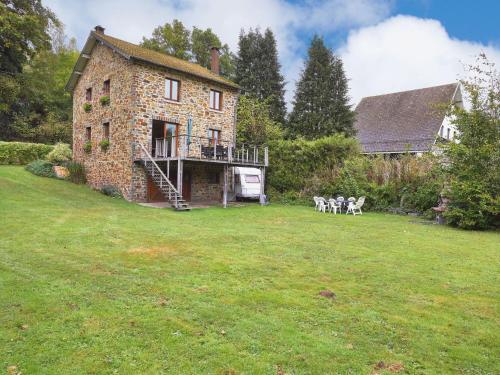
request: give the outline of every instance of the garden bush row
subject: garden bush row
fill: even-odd
[[[36,160],[45,158],[54,148],[54,146],[44,144],[20,142],[0,142],[0,165],[24,165]]]
[[[358,197],[363,195],[367,197],[366,208],[379,211],[394,210],[400,212],[414,212],[431,214],[430,208],[436,206],[443,187],[444,175],[436,158],[431,155],[420,157],[405,155],[397,159],[388,159],[381,157],[371,157],[360,155],[356,140],[338,135],[313,141],[297,140],[279,141],[270,145],[270,164],[268,172],[268,191],[271,199],[284,203],[299,204],[312,204],[312,197],[317,194],[326,197],[334,197],[340,195],[347,197],[351,196]]]

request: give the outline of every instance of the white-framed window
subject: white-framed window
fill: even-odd
[[[222,107],[222,92],[215,90],[210,89],[210,101],[209,103],[210,109],[218,110],[220,111]]]
[[[179,101],[179,95],[180,81],[168,78],[166,79],[165,80],[165,97],[170,100],[177,101]]]

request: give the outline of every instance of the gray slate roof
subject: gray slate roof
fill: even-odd
[[[444,119],[444,112],[440,106],[447,105],[451,103],[458,88],[458,83],[444,85],[363,98],[356,108],[356,115],[355,128],[357,132],[357,137],[364,153],[395,153],[408,151],[419,152],[430,151],[438,134],[441,125]]]

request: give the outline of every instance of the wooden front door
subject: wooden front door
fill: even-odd
[[[191,201],[191,172],[189,171],[184,170],[183,177],[182,189],[182,193],[183,199],[187,201]]]
[[[147,184],[147,198],[148,202],[165,202],[166,198],[165,197],[161,191],[150,177],[148,175]]]

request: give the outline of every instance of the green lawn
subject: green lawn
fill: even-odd
[[[353,374],[388,373],[413,374],[500,374],[500,233],[468,232],[427,224],[416,218],[370,213],[360,216],[318,214],[308,207],[256,206],[205,209],[182,212],[146,208],[91,191],[88,187],[30,175],[19,167],[0,167],[0,374],[13,365],[24,374],[277,374],[280,367],[285,374]],[[335,301],[318,295],[325,288],[336,293]],[[374,369],[383,360],[386,369]]]

